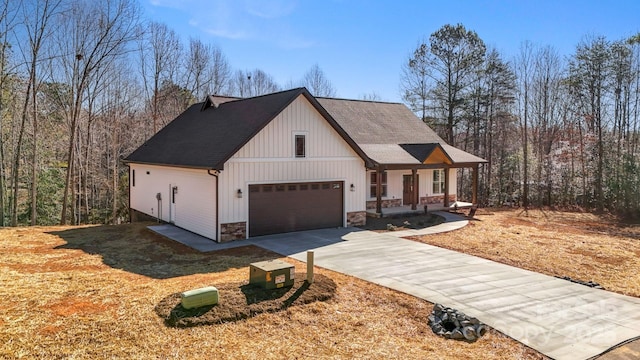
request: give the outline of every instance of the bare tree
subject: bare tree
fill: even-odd
[[[303,85],[315,96],[324,97],[335,97],[336,92],[330,81],[326,77],[323,71],[318,64],[314,64],[305,74],[302,81]]]
[[[528,169],[529,163],[528,146],[529,133],[528,131],[530,99],[530,87],[533,64],[533,45],[529,42],[525,42],[521,44],[520,51],[516,61],[516,70],[519,80],[519,101],[520,117],[522,132],[523,167],[522,188],[522,198],[521,196],[522,205],[526,210],[529,206],[529,176]]]
[[[11,93],[7,91],[7,86],[13,70],[10,64],[10,56],[11,50],[9,38],[13,31],[16,24],[16,20],[20,3],[15,1],[4,0],[0,6],[0,136],[4,136],[3,125],[3,121],[7,109],[4,103],[8,100],[5,96],[5,93]],[[5,166],[5,142],[0,140],[0,226],[5,226],[5,216],[6,177]]]
[[[58,41],[63,48],[63,55],[60,64],[66,75],[66,82],[71,84],[70,111],[68,115],[70,139],[68,149],[66,177],[61,216],[61,224],[67,224],[69,195],[71,189],[74,170],[77,131],[86,89],[90,79],[98,69],[118,57],[128,52],[127,44],[134,40],[138,23],[139,10],[137,5],[126,0],[108,0],[88,4],[84,2],[74,2],[69,10],[60,17],[58,36]]]
[[[407,61],[402,65],[401,80],[400,86],[402,98],[409,106],[413,111],[419,114],[423,122],[427,122],[428,118],[427,113],[427,105],[429,100],[429,96],[432,86],[430,83],[432,69],[429,50],[427,42],[424,40],[417,47]]]
[[[199,100],[208,94],[227,94],[231,73],[230,67],[222,51],[217,47],[210,44],[205,44],[201,41],[197,39],[190,39],[188,59],[186,65],[186,86]]]
[[[553,200],[552,196],[555,180],[551,153],[559,138],[562,119],[562,93],[563,70],[559,56],[555,50],[549,46],[539,48],[535,51],[533,60],[532,91],[531,115],[533,150],[537,155],[536,174],[536,189],[538,206],[551,205]]]
[[[24,28],[28,39],[28,48],[24,48],[18,43],[27,67],[28,78],[22,110],[18,139],[14,153],[13,176],[13,201],[12,226],[17,226],[19,178],[22,148],[30,101],[32,106],[32,112],[33,144],[31,164],[32,168],[31,177],[31,225],[36,225],[37,217],[37,163],[38,155],[37,151],[38,139],[38,116],[37,95],[39,84],[37,72],[39,64],[43,42],[50,34],[50,21],[60,6],[62,0],[43,0],[35,3],[25,3],[22,8]]]
[[[569,68],[571,79],[572,90],[576,96],[576,100],[580,103],[578,111],[580,116],[584,118],[587,132],[595,136],[595,145],[592,149],[592,157],[596,160],[594,172],[593,187],[595,198],[595,208],[600,211],[604,209],[604,167],[605,117],[606,106],[605,102],[608,86],[610,51],[610,43],[603,37],[596,37],[584,40],[577,46],[576,52],[570,61]]]
[[[235,96],[244,97],[252,97],[275,92],[280,90],[279,86],[270,75],[259,69],[256,69],[252,71],[247,71],[237,70],[234,75],[231,82],[231,94]]]
[[[177,68],[182,51],[182,47],[177,34],[165,24],[156,22],[151,22],[148,26],[146,34],[142,37],[140,42],[141,70],[147,102],[151,106],[152,129],[152,134],[156,133],[163,122],[158,119],[161,115],[159,111],[158,96],[162,83],[166,81],[177,81],[176,76]]]
[[[371,93],[366,93],[360,96],[361,99],[367,101],[382,101],[382,98],[377,92],[373,91],[369,92]]]

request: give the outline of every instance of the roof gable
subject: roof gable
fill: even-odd
[[[303,95],[355,151],[367,162],[368,158],[358,146],[304,87],[246,99],[232,99],[218,102],[216,97],[210,96],[202,103],[193,105],[157,133],[125,159],[126,162],[143,163],[222,170],[226,161],[230,158],[299,96]]]
[[[439,143],[429,143],[427,144],[401,144],[400,146],[407,152],[423,164],[446,164],[451,165],[453,161],[448,154],[447,154]]]

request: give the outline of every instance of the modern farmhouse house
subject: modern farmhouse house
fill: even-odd
[[[260,235],[311,229],[365,224],[367,211],[381,214],[385,208],[433,204],[446,207],[456,199],[456,168],[466,167],[474,169],[474,189],[472,202],[476,203],[477,167],[485,160],[448,145],[403,104],[323,98],[315,98],[304,87],[246,99],[210,96],[203,102],[190,107],[125,159],[130,168],[130,210],[133,221],[142,216],[151,216],[220,242]]]

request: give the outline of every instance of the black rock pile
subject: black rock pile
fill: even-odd
[[[440,304],[435,304],[432,314],[429,317],[429,325],[433,332],[448,339],[464,340],[472,342],[475,341],[486,333],[487,329],[486,325],[482,324],[477,318],[467,316],[464,313],[454,309],[446,307]]]

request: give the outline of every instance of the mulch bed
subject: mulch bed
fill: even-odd
[[[390,231],[414,229],[421,229],[439,224],[444,222],[444,218],[440,216],[432,214],[406,215],[399,215],[379,218],[367,217],[366,221],[366,225],[360,226],[359,227],[365,230],[378,231]]]
[[[177,327],[190,327],[226,323],[245,319],[263,313],[280,311],[292,306],[302,305],[318,301],[325,301],[330,299],[334,296],[336,289],[336,283],[325,275],[315,274],[313,283],[309,284],[303,279],[296,279],[293,286],[277,289],[268,290],[245,282],[214,285],[219,290],[219,304],[192,309],[184,309],[181,304],[181,293],[175,293],[163,299],[155,308],[156,313],[164,319],[166,326]]]

